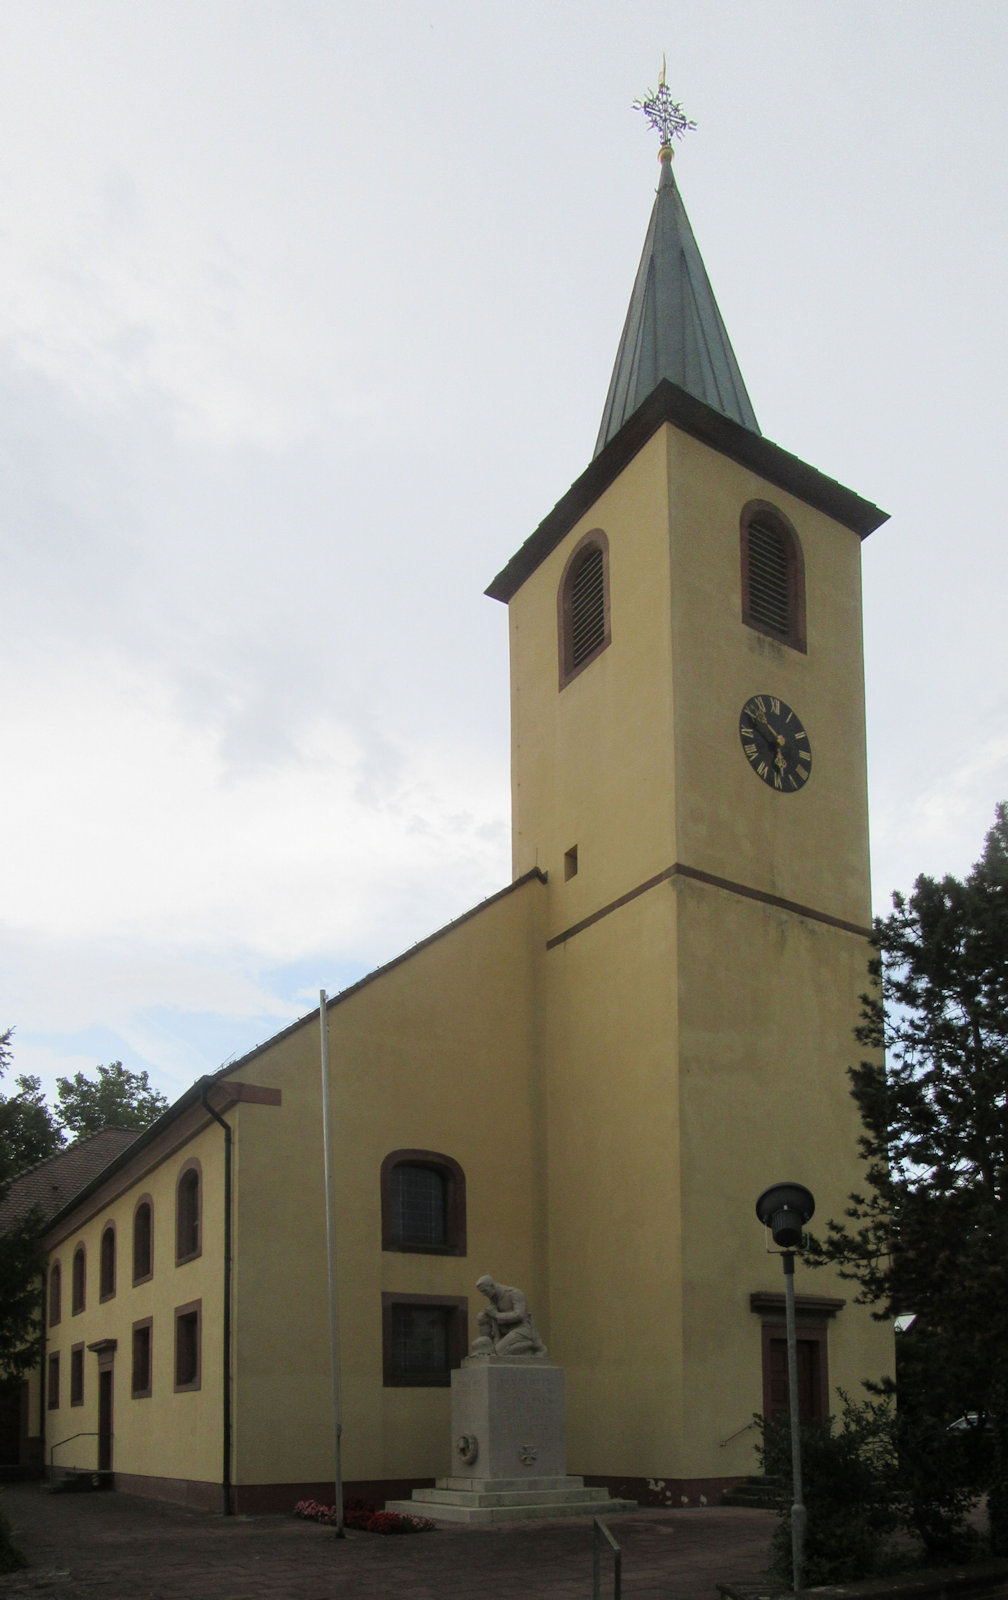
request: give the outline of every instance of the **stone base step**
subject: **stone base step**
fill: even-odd
[[[611,1499],[604,1488],[586,1488],[580,1478],[524,1479],[440,1479],[435,1489],[416,1489],[409,1501],[387,1501],[386,1510],[408,1515],[424,1515],[438,1521],[474,1524],[575,1516],[601,1516],[636,1510],[636,1501]]]
[[[503,1492],[533,1490],[538,1491],[561,1491],[585,1488],[583,1477],[570,1475],[554,1476],[529,1475],[522,1477],[484,1477],[455,1475],[437,1478],[434,1486],[439,1490],[448,1490],[454,1492]]]
[[[430,1506],[458,1504],[478,1507],[491,1506],[578,1504],[590,1509],[596,1504],[607,1501],[609,1497],[604,1489],[581,1488],[572,1490],[528,1490],[466,1492],[431,1489],[415,1492],[415,1498]]]

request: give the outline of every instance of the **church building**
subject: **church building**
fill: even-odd
[[[885,513],[761,435],[678,190],[667,136],[653,211],[591,463],[487,588],[510,614],[513,877],[498,893],[326,1004],[335,1240],[327,1260],[319,1012],[313,1012],[189,1091],[52,1220],[41,1416],[47,1462],[114,1471],[117,1486],[221,1510],[288,1509],[305,1494],[330,1499],[335,1461],[330,1404],[329,1265],[337,1282],[343,1473],[348,1492],[390,1499],[451,1471],[449,1379],[476,1333],[480,1274],[521,1287],[566,1385],[568,1470],[646,1504],[696,1504],[756,1470],[754,1414],[786,1408],[783,1275],[753,1208],[770,1183],[804,1183],[827,1218],[859,1184],[858,1118],[847,1080],[869,952],[870,914],[859,546]],[[801,1410],[820,1418],[892,1367],[892,1339],[833,1273],[798,1270]]]

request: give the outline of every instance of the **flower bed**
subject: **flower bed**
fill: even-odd
[[[437,1524],[423,1517],[377,1510],[369,1501],[348,1498],[344,1505],[343,1523],[345,1528],[380,1534],[407,1534],[433,1530]],[[295,1505],[294,1515],[304,1519],[316,1521],[325,1525],[336,1526],[339,1520],[337,1507],[312,1500],[302,1500]]]

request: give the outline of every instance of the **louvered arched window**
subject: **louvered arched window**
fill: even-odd
[[[560,681],[561,688],[600,654],[611,641],[608,569],[608,541],[603,531],[597,528],[585,536],[574,549],[565,567],[558,595],[558,626]]]
[[[805,584],[803,556],[798,536],[790,522],[780,511],[766,502],[752,500],[743,509],[741,520],[741,576],[743,621],[749,626],[799,651],[806,652]]]

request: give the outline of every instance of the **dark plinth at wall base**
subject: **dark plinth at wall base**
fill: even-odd
[[[818,1586],[802,1591],[818,1600],[1003,1600],[1008,1594],[1008,1561],[998,1560],[954,1568],[920,1570],[899,1575],[840,1585]],[[718,1583],[716,1587],[725,1600],[780,1600],[792,1592],[783,1585],[742,1583]]]
[[[333,1504],[335,1483],[331,1480],[316,1482],[236,1485],[233,1491],[236,1513],[248,1515],[293,1512],[294,1507],[300,1500],[314,1500],[326,1505]],[[415,1488],[431,1488],[435,1480],[429,1477],[423,1479],[345,1480],[343,1484],[344,1502],[355,1499],[367,1501],[380,1510],[388,1499],[408,1498]]]
[[[641,1507],[662,1507],[668,1509],[720,1505],[724,1494],[746,1480],[740,1475],[722,1477],[689,1479],[600,1476],[584,1475],[585,1486],[608,1488],[613,1497],[636,1500]]]
[[[182,1505],[191,1509],[220,1513],[224,1510],[223,1495],[220,1483],[123,1473],[116,1470],[113,1475],[115,1489],[120,1492]]]

